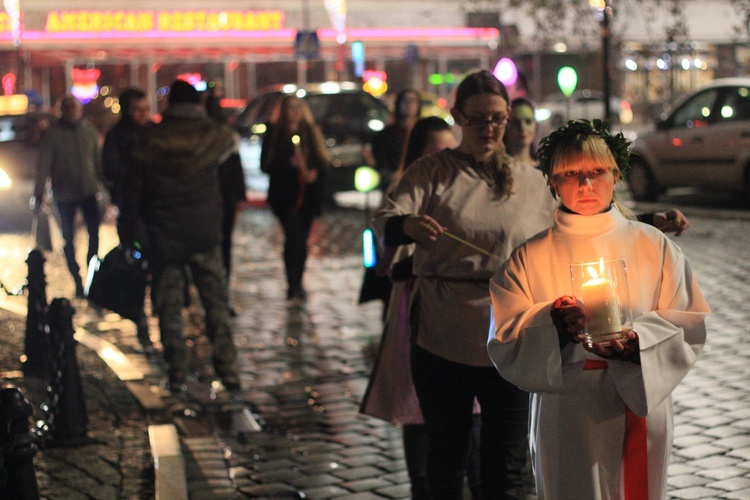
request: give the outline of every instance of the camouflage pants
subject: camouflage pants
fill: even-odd
[[[180,262],[167,262],[154,266],[152,296],[154,308],[159,313],[159,324],[164,352],[164,357],[170,371],[180,371],[186,374],[190,372],[190,353],[183,336],[184,326],[182,312],[185,302],[185,291],[187,284],[187,268],[198,291],[205,313],[206,334],[211,342],[213,349],[213,365],[218,376],[236,374],[236,360],[237,356],[231,333],[228,300],[228,288],[219,245],[207,251],[194,254]]]

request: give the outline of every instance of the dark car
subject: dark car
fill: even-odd
[[[390,112],[382,102],[361,89],[361,85],[351,82],[323,82],[299,88],[295,85],[285,85],[263,93],[249,104],[234,124],[241,136],[240,151],[248,189],[266,191],[268,184],[267,178],[260,170],[260,153],[267,123],[283,95],[293,93],[305,100],[322,131],[332,158],[331,168],[327,175],[326,188],[330,193],[354,189],[354,172],[357,167],[371,163],[369,159],[369,148],[374,134],[383,129],[390,118]]]
[[[631,171],[627,182],[635,200],[652,200],[669,188],[688,187],[706,191],[716,191],[746,193],[750,192],[750,77],[715,80],[712,84],[683,97],[665,118],[659,121],[649,130],[638,135],[631,148]]]

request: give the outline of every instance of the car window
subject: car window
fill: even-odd
[[[277,92],[273,92],[271,93],[263,94],[251,102],[238,120],[239,124],[251,126],[257,124],[266,123],[269,121],[275,105],[281,94]]]
[[[722,122],[745,121],[750,119],[750,87],[741,87],[737,88],[733,87],[725,90],[721,97],[717,119]]]
[[[671,126],[675,128],[698,128],[707,126],[712,120],[712,111],[716,102],[718,94],[718,89],[710,89],[694,96],[677,109],[673,114],[670,120]]]

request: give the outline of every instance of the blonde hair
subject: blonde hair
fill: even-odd
[[[570,166],[577,164],[583,160],[587,160],[610,167],[618,177],[618,181],[622,179],[623,175],[610,149],[605,140],[596,135],[577,134],[573,140],[559,143],[552,156],[552,171],[546,180],[552,189],[551,180],[554,175]],[[635,220],[635,214],[617,199],[616,191],[613,191],[613,202],[625,217]],[[553,190],[553,194],[557,197],[557,193]]]
[[[290,103],[295,102],[300,108],[302,117],[299,127],[299,135],[301,139],[301,146],[306,155],[312,155],[327,163],[331,161],[330,153],[326,147],[325,139],[311,112],[309,107],[305,101],[293,94],[289,94],[282,97],[272,114],[271,121],[277,125],[274,130],[272,140],[276,144],[285,135],[289,133],[286,112],[286,108]]]

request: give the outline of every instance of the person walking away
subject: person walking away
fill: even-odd
[[[97,200],[99,185],[102,180],[101,158],[99,145],[100,135],[96,128],[83,118],[83,108],[81,103],[71,95],[65,95],[59,101],[60,119],[51,125],[42,136],[37,167],[37,175],[33,198],[31,204],[36,211],[41,210],[47,179],[51,182],[52,193],[57,206],[60,217],[66,262],[75,284],[75,296],[81,298],[85,295],[80,266],[76,260],[75,240],[76,224],[76,214],[81,211],[88,233],[88,247],[86,265],[98,253],[101,216]]]
[[[185,268],[189,270],[205,311],[206,333],[212,344],[212,361],[216,374],[228,390],[238,390],[240,386],[236,363],[237,355],[230,326],[226,279],[221,257],[220,198],[218,167],[230,153],[234,142],[232,130],[208,118],[198,92],[187,82],[177,80],[172,84],[162,122],[137,132],[132,149],[133,162],[124,176],[123,210],[118,227],[121,241],[141,246],[150,263],[153,283],[152,300],[159,315],[159,324],[171,391],[179,393],[184,390],[190,373],[190,353],[183,337],[183,321],[184,291],[187,285]]]
[[[531,452],[538,498],[665,498],[673,432],[672,392],[695,363],[706,341],[706,317],[710,312],[684,254],[660,231],[638,221],[614,199],[615,186],[628,169],[628,143],[622,134],[611,135],[603,123],[581,120],[570,123],[545,138],[539,151],[540,167],[560,204],[553,225],[517,247],[489,283],[493,310],[487,351],[502,377],[532,394],[530,429]],[[631,329],[618,317],[611,322],[621,329],[617,337],[594,343],[583,338],[587,309],[595,307],[571,296],[571,264],[623,258],[627,267],[629,304],[620,304],[633,312]]]
[[[515,246],[551,224],[555,203],[539,171],[519,165],[505,154],[502,139],[510,110],[507,89],[490,71],[483,70],[468,74],[458,86],[452,114],[462,133],[459,146],[422,158],[407,169],[397,186],[385,196],[384,206],[374,215],[373,226],[386,247],[415,243],[413,269],[416,279],[410,302],[410,319],[412,323],[411,370],[428,437],[427,480],[432,499],[462,499],[475,398],[481,407],[480,470],[483,499],[516,498],[522,493],[522,472],[525,464],[528,409],[528,395],[500,377],[486,351],[490,306],[487,282]]]
[[[281,224],[285,236],[283,256],[288,287],[287,300],[305,300],[307,296],[303,286],[303,277],[308,253],[307,242],[314,218],[321,214],[322,198],[322,177],[330,159],[322,134],[309,109],[303,100],[293,95],[286,95],[281,99],[277,123],[268,123],[261,154],[261,170],[269,175],[268,203]]]
[[[131,151],[133,139],[137,132],[151,122],[151,108],[146,94],[142,89],[132,87],[123,90],[119,96],[120,112],[121,117],[117,124],[106,134],[102,150],[102,164],[104,176],[112,201],[118,209],[118,215],[122,210],[122,195],[124,175],[132,162]],[[147,317],[143,303],[136,324],[136,335],[143,349],[149,354],[154,354],[154,348],[149,333]]]

